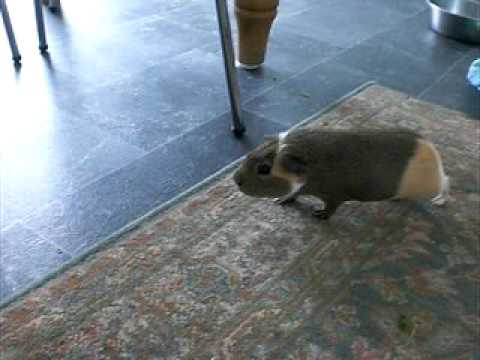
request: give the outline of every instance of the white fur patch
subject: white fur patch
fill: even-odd
[[[295,194],[299,192],[304,185],[304,183],[302,182],[291,182],[291,187],[290,194]]]
[[[298,182],[291,182],[290,185],[291,185],[290,192],[287,194],[279,198],[275,199],[275,202],[281,204],[287,203],[290,200],[294,199],[301,189],[303,187],[304,183]]]
[[[439,206],[443,206],[447,203],[450,198],[449,192],[450,188],[450,181],[444,170],[442,160],[436,148],[433,148],[435,156],[437,160],[439,165],[438,169],[439,173],[439,176],[441,180],[441,188],[440,193],[431,200],[434,205]]]
[[[278,134],[278,153],[286,147],[286,144],[284,144],[285,138],[287,137],[288,133],[288,131],[286,131]]]
[[[441,182],[442,185],[441,192],[431,200],[432,204],[438,206],[444,206],[450,199],[449,191],[450,185],[449,177],[444,174],[443,172]]]
[[[278,134],[279,142],[280,143],[282,143],[288,134],[288,131],[284,131],[286,132],[282,132]]]

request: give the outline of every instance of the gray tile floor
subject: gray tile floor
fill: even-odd
[[[0,226],[0,300],[12,295],[133,220],[190,187],[244,154],[261,141],[263,135],[285,129],[321,109],[366,81],[371,80],[448,107],[466,112],[476,119],[480,119],[480,94],[465,82],[466,71],[472,60],[480,56],[479,49],[437,36],[428,29],[428,15],[424,0],[282,0],[270,41],[267,62],[262,70],[254,72],[239,71],[248,134],[238,141],[229,132],[230,118],[213,0],[86,0],[82,1],[64,0],[62,13],[46,14],[51,56],[43,58],[38,54],[34,27],[33,6],[29,3],[8,2],[24,60],[21,70],[13,69],[6,41],[2,36],[0,43]]]

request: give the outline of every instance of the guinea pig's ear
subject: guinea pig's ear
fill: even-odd
[[[279,153],[279,163],[283,168],[289,172],[294,174],[301,175],[305,174],[307,170],[307,166],[306,162],[299,157],[295,155],[291,154],[285,151]]]

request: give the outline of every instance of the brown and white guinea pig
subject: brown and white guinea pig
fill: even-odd
[[[285,203],[293,200],[300,195],[311,195],[319,198],[326,204],[322,210],[314,210],[314,215],[327,220],[344,201],[374,201],[404,199],[431,199],[435,205],[443,205],[448,197],[449,180],[445,174],[440,156],[434,145],[413,131],[402,129],[376,130],[332,130],[310,127],[302,127],[271,137],[249,154],[234,174],[234,180],[242,192],[250,196],[278,198],[278,203]]]

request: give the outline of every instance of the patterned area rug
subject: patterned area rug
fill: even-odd
[[[145,220],[142,224],[43,285],[11,303],[0,311],[0,359],[219,359],[436,359],[478,359],[480,355],[478,344],[480,324],[479,305],[480,297],[479,237],[480,231],[479,122],[440,107],[421,102],[380,86],[371,86],[314,120],[314,125],[344,128],[387,127],[397,124],[418,130],[437,144],[443,156],[447,172],[451,175],[453,201],[445,208],[434,208],[428,203],[393,202],[343,205],[329,222],[322,222],[311,216],[308,200],[283,208],[269,201],[247,197],[237,192],[228,172],[171,208]]]

